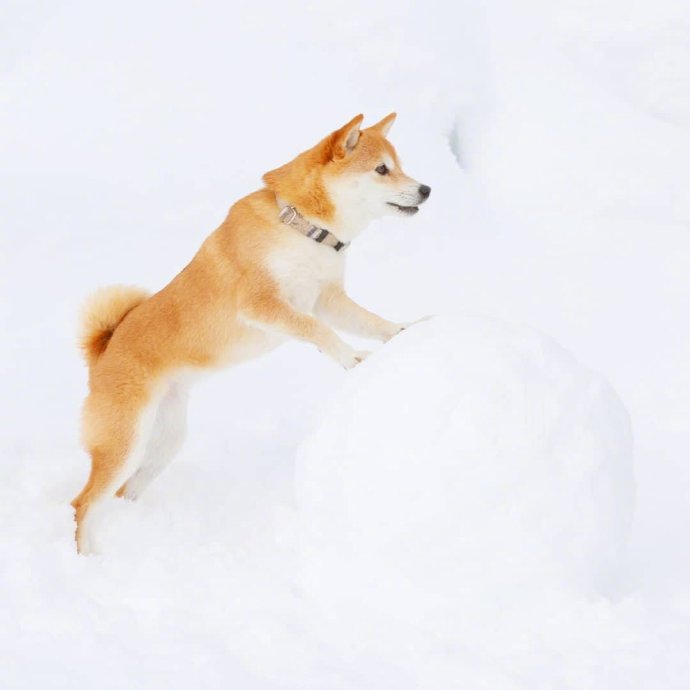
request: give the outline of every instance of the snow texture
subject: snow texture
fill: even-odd
[[[472,315],[454,320],[439,319],[413,327],[356,370],[332,403],[324,419],[299,448],[297,464],[297,498],[302,523],[302,556],[311,587],[330,589],[336,596],[347,590],[355,602],[368,584],[373,605],[392,596],[394,609],[423,600],[426,592],[447,599],[497,592],[512,597],[529,587],[539,590],[562,582],[587,591],[614,587],[622,564],[632,513],[632,443],[628,415],[607,382],[583,368],[554,342],[533,332]]]
[[[686,690],[690,685],[690,464],[690,287],[690,11],[686,0],[529,0],[258,2],[8,1],[0,9],[0,374],[3,429],[0,450],[0,687],[15,690],[54,689],[433,690]],[[85,296],[98,286],[124,282],[157,291],[184,266],[233,201],[259,187],[261,177],[361,111],[371,123],[393,110],[400,113],[391,134],[407,173],[433,187],[431,198],[414,218],[375,222],[348,250],[347,290],[361,304],[398,322],[439,314],[381,347],[359,368],[346,374],[313,349],[293,342],[263,359],[205,378],[192,390],[188,441],[177,459],[136,504],[114,500],[103,510],[100,557],[76,557],[70,501],[85,482],[89,462],[79,444],[78,418],[87,378],[75,345],[76,315]],[[635,500],[632,505],[631,430],[634,441]]]

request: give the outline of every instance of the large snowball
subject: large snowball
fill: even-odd
[[[589,591],[612,586],[623,552],[632,510],[632,448],[629,418],[608,382],[583,367],[556,343],[530,330],[479,317],[467,316],[451,320],[438,318],[411,328],[383,347],[352,372],[315,429],[298,450],[296,489],[301,527],[301,556],[307,587],[325,600],[360,601],[391,607],[470,600],[482,596],[512,599],[526,588],[575,587]]]

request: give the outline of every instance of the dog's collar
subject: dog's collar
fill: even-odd
[[[312,225],[299,213],[295,207],[286,204],[281,210],[279,214],[279,218],[281,222],[294,228],[307,237],[318,243],[324,244],[332,248],[337,252],[346,249],[350,243],[341,241],[332,233],[327,229]]]

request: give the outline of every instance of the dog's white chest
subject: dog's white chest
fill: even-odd
[[[268,263],[269,271],[278,284],[282,295],[294,309],[306,313],[311,313],[322,289],[325,284],[341,280],[344,267],[344,257],[330,248],[315,244],[308,244],[301,238],[296,238],[296,242],[278,248],[269,256]]]

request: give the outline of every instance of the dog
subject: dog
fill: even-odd
[[[171,460],[181,446],[185,434],[187,394],[194,372],[227,366],[266,353],[291,337],[311,343],[347,370],[359,364],[369,353],[353,349],[337,335],[335,329],[386,342],[411,324],[391,322],[357,305],[343,290],[346,248],[371,220],[387,215],[413,216],[430,195],[431,189],[406,175],[387,136],[397,114],[392,113],[364,130],[360,114],[288,163],[262,176],[266,186],[234,203],[223,223],[208,237],[190,263],[162,290],[152,295],[139,288],[120,286],[105,287],[91,296],[83,310],[80,339],[89,372],[89,391],[82,410],[82,442],[92,458],[89,480],[74,501],[77,551],[83,554],[96,552],[92,526],[95,509],[114,494],[135,500]]]

